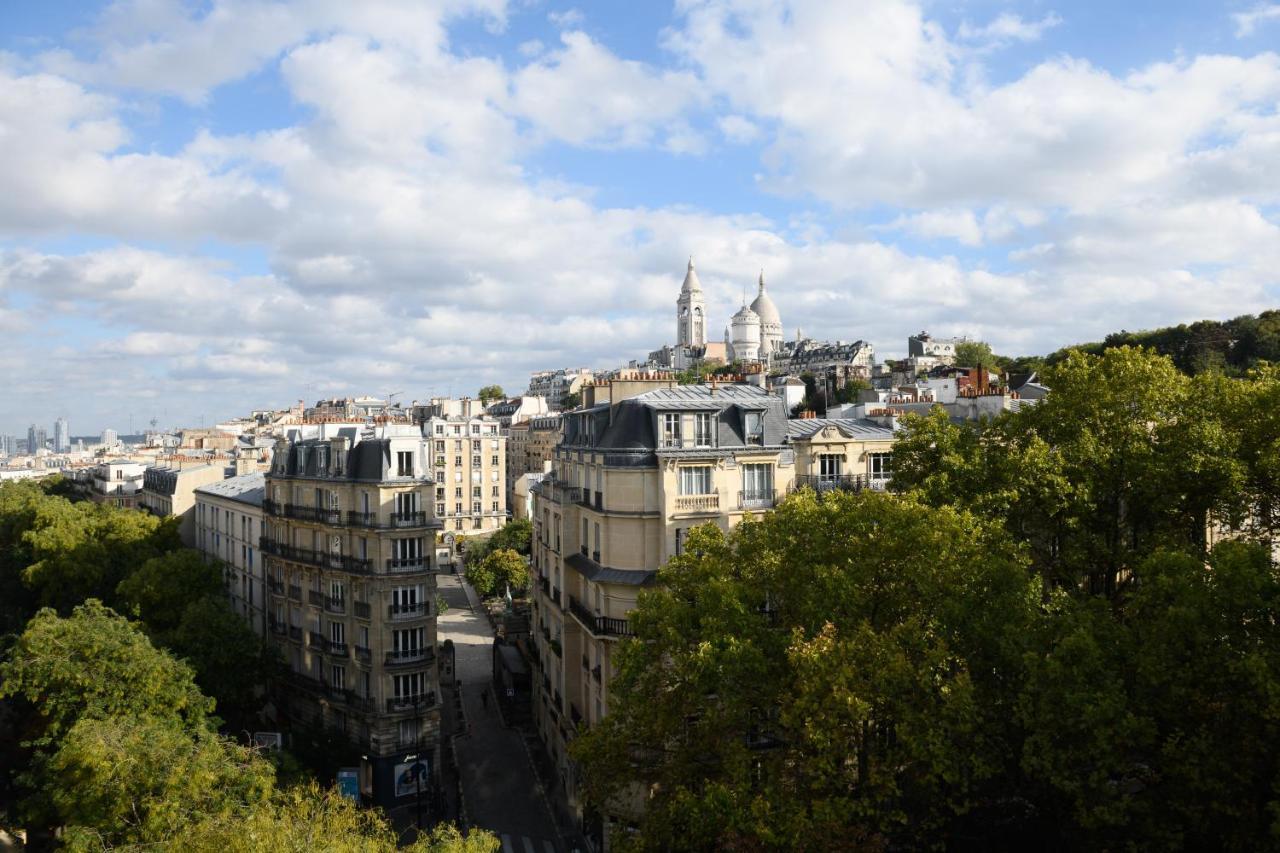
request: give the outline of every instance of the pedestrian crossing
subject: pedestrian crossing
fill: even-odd
[[[558,853],[558,849],[552,841],[543,839],[535,840],[527,836],[513,836],[509,834],[501,834],[502,853]]]

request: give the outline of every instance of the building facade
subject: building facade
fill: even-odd
[[[422,435],[430,441],[428,458],[434,482],[433,508],[435,516],[443,525],[445,530],[470,536],[487,536],[503,525],[507,519],[506,437],[497,420],[485,414],[479,400],[434,401],[432,413],[422,425]]]
[[[260,549],[260,541],[263,535],[263,504],[265,493],[265,479],[263,473],[250,473],[198,487],[194,491],[195,506],[194,515],[196,547],[209,558],[218,560],[224,567],[224,582],[232,609],[243,617],[260,636],[267,636],[267,592],[264,563]]]
[[[545,472],[552,458],[561,435],[562,419],[559,414],[533,418],[522,423],[513,424],[508,431],[506,448],[507,458],[507,469],[508,507],[514,507],[514,492],[516,485],[526,473],[540,474]]]
[[[628,387],[589,388],[586,409],[566,415],[563,439],[555,452],[552,472],[533,488],[534,689],[533,719],[550,759],[560,772],[571,806],[598,848],[608,836],[607,821],[589,819],[579,797],[575,770],[567,756],[567,746],[581,728],[597,724],[609,711],[609,687],[618,643],[631,634],[628,619],[640,589],[654,582],[659,567],[683,550],[691,529],[710,522],[727,530],[745,518],[769,510],[790,491],[806,485],[820,490],[884,487],[889,465],[892,431],[864,421],[787,421],[784,400],[751,385],[674,386],[656,379]],[[635,819],[622,810],[617,817]]]
[[[99,464],[92,469],[88,494],[89,499],[98,503],[106,503],[125,508],[133,508],[137,506],[143,485],[145,466],[141,463],[123,459],[113,459]]]
[[[436,637],[435,543],[440,526],[433,512],[435,496],[430,442],[417,427],[396,424],[371,429],[356,425],[325,424],[303,427],[277,443],[265,482],[263,550],[267,575],[269,633],[281,648],[293,677],[286,716],[296,723],[322,726],[341,733],[362,754],[360,788],[369,800],[387,808],[402,803],[414,792],[403,783],[422,764],[431,794],[438,788],[440,765],[440,711]]]
[[[186,459],[172,456],[165,464],[150,466],[145,469],[142,488],[138,500],[138,506],[160,517],[177,517],[179,521],[179,533],[182,543],[188,547],[197,547],[195,517],[195,490],[199,487],[224,480],[227,466],[221,462],[211,463],[199,458]]]
[[[595,372],[587,368],[563,368],[565,369],[539,371],[532,374],[526,396],[540,396],[546,398],[551,411],[561,411],[564,407],[564,398],[569,395],[579,393],[584,384],[592,381]]]
[[[71,444],[69,430],[69,423],[65,417],[60,417],[55,421],[54,444],[54,452],[59,453],[65,453],[71,450]]]

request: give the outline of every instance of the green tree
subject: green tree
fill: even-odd
[[[996,366],[997,359],[988,343],[980,341],[964,341],[956,345],[956,365],[966,367],[984,367],[991,368]]]
[[[962,814],[999,806],[1000,782],[1016,769],[1017,739],[1011,723],[1023,666],[1022,641],[1035,616],[1036,585],[1000,529],[964,513],[877,493],[817,495],[806,491],[793,496],[759,522],[745,522],[726,535],[710,525],[693,531],[686,550],[660,570],[658,586],[642,592],[630,622],[636,639],[620,644],[608,715],[571,746],[593,802],[604,808],[614,797],[646,798],[637,844],[642,849],[815,849],[836,838],[849,847],[937,845]]]
[[[483,405],[505,399],[506,395],[503,389],[500,385],[492,384],[481,387],[477,393],[477,397]]]
[[[521,591],[529,587],[528,561],[516,551],[511,549],[495,549],[484,559],[494,578],[493,594],[502,594],[509,588],[514,591]]]
[[[416,853],[494,853],[501,847],[498,839],[489,833],[473,829],[465,836],[452,826],[439,826],[406,846],[399,846],[397,834],[380,812],[361,808],[335,791],[322,791],[314,786],[289,789],[244,815],[216,814],[191,824],[174,842],[173,849],[198,853],[251,853],[268,850],[284,853],[308,853],[317,849],[339,853],[395,853],[398,849]]]
[[[196,550],[184,548],[149,559],[121,581],[117,588],[117,598],[122,609],[135,618],[140,618],[152,631],[165,632],[177,626],[188,604],[206,596],[223,594],[222,573],[218,563],[208,561]]]
[[[273,767],[253,751],[207,732],[186,730],[170,722],[150,717],[115,716],[104,719],[83,718],[73,726],[49,763],[50,795],[70,848],[95,850],[127,844],[148,844],[175,839],[197,815],[206,819],[239,816],[251,805],[265,801],[273,792]]]
[[[582,400],[580,392],[573,392],[564,394],[561,400],[560,407],[561,411],[571,411],[581,406]]]
[[[469,552],[464,572],[464,578],[476,591],[481,597],[491,597],[496,581],[492,568],[486,558],[471,559]]]
[[[533,528],[530,519],[518,518],[508,521],[487,540],[486,544],[489,550],[511,549],[522,555],[528,556],[531,552],[532,532]]]

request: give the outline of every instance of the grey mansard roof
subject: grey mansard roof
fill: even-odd
[[[199,487],[195,491],[199,493],[221,497],[261,508],[265,494],[265,477],[263,473],[251,473],[226,479],[219,482]]]
[[[336,474],[325,473],[332,469],[332,445],[329,439],[312,438],[291,442],[275,455],[271,471],[272,476],[327,477],[369,482],[378,482],[390,478],[392,467],[392,439],[368,437],[346,447],[346,470]],[[353,427],[350,436],[344,429],[339,437],[350,440],[358,437],[358,429]],[[419,439],[419,448],[424,443]]]
[[[837,428],[846,436],[861,440],[894,440],[894,430],[868,420],[847,418],[835,419],[823,418],[789,420],[787,424],[788,439],[798,440],[807,438],[824,428],[830,426]]]

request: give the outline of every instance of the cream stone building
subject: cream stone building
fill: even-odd
[[[270,634],[284,654],[293,679],[286,716],[297,722],[319,724],[343,733],[362,752],[361,790],[374,802],[387,808],[405,802],[410,793],[401,781],[421,761],[432,787],[440,780],[440,710],[436,647],[435,541],[440,525],[433,512],[435,493],[431,442],[417,426],[318,424],[296,428],[277,442],[270,471],[265,477],[264,524],[261,548],[266,560]]]
[[[503,525],[507,517],[507,438],[497,419],[487,416],[479,400],[464,398],[459,400],[433,400],[422,422],[423,436],[430,441],[427,459],[434,482],[433,506],[435,517],[442,522],[445,531],[470,536],[487,536]]]
[[[263,556],[260,549],[260,541],[263,535],[263,504],[265,493],[265,479],[263,473],[252,473],[230,478],[196,488],[194,518],[196,547],[209,558],[218,560],[224,566],[224,580],[232,610],[244,617],[259,636],[265,636],[267,631],[267,590]]]
[[[683,550],[691,529],[710,522],[726,530],[747,517],[766,512],[794,488],[838,489],[883,488],[888,476],[892,429],[866,421],[787,420],[783,400],[752,385],[677,386],[672,379],[649,374],[625,376],[586,388],[583,409],[565,415],[564,435],[555,452],[552,471],[533,490],[534,535],[533,556],[535,681],[533,718],[549,756],[561,774],[572,810],[583,816],[575,773],[565,749],[580,728],[595,725],[609,712],[609,687],[617,645],[631,634],[628,618],[640,590],[655,581],[660,566]],[[606,843],[607,821],[583,824],[583,830],[600,845]]]
[[[195,490],[202,486],[220,481],[226,477],[228,460],[219,459],[211,461],[203,457],[191,457],[171,456],[162,463],[146,468],[143,475],[143,486],[138,498],[138,505],[155,515],[162,517],[177,517],[179,521],[179,536],[186,547],[196,547],[196,528],[194,516]]]
[[[520,423],[513,423],[508,430],[506,447],[507,467],[508,506],[514,510],[516,486],[524,475],[530,473],[540,474],[546,471],[559,441],[562,429],[562,420],[559,413],[530,419]]]

